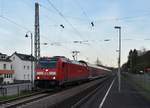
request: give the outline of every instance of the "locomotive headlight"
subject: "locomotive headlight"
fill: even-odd
[[[53,79],[55,80],[56,78],[54,75]]]
[[[52,76],[56,75],[56,72],[49,72],[49,75],[54,75]]]
[[[39,80],[40,78],[38,75],[37,79]]]

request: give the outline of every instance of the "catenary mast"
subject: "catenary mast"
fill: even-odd
[[[36,60],[39,60],[40,56],[40,32],[39,19],[39,5],[37,1],[35,4],[35,41],[34,39],[35,50],[34,48],[35,52],[34,53]]]

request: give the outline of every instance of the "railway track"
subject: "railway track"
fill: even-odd
[[[41,94],[34,96],[30,97],[22,98],[24,99],[17,100],[3,104],[0,106],[3,108],[16,108],[16,107],[24,104],[38,99],[48,96],[48,94]]]
[[[73,86],[68,86],[64,88],[60,88],[60,87],[52,89],[44,90],[33,93],[28,95],[19,97],[17,98],[4,101],[0,101],[0,108],[15,108],[19,107],[20,108],[20,106],[25,105],[27,103],[28,103],[41,99],[49,96],[59,92],[64,91],[73,87],[77,85],[71,85]]]
[[[3,101],[0,101],[0,108],[11,108],[16,106],[14,105],[18,105],[22,103],[24,102],[22,101],[26,101],[26,102],[31,99],[34,98],[32,99],[36,98],[34,99],[39,98],[45,95],[46,93],[46,91],[44,90],[36,92],[34,92],[34,93],[23,96],[19,96],[19,97],[7,100]]]
[[[22,108],[20,107],[28,103],[33,102],[46,97],[50,96],[59,92],[64,91],[68,89],[70,89],[78,85],[71,85],[73,86],[68,86],[64,88],[57,88],[53,89],[45,90],[38,92],[36,92],[32,94],[25,96],[20,97],[13,99],[5,101],[1,101],[0,104],[0,108],[18,108],[16,107],[20,108]],[[105,78],[104,76],[102,79]],[[83,84],[85,84],[84,82]]]
[[[33,101],[46,97],[56,93],[60,91],[63,91],[59,88],[55,89],[52,89],[39,91],[28,95],[22,96],[12,99],[4,101],[0,101],[0,108],[16,108],[17,107]]]
[[[1,101],[0,102],[0,106],[1,104],[5,104],[5,103],[17,100],[31,96],[45,92],[45,90],[39,90],[35,91],[31,93],[26,95],[20,96],[14,98]]]

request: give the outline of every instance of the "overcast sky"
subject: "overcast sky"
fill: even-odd
[[[134,48],[139,49],[146,48],[148,51],[150,48],[150,17],[150,0],[49,0],[59,11],[62,15],[62,16],[49,4],[48,0],[38,0],[40,7],[40,23],[41,45],[41,55],[44,56],[63,55],[72,59],[72,51],[77,50],[81,52],[78,56],[78,59],[88,60],[90,62],[94,63],[98,57],[101,62],[105,65],[112,66],[117,66],[117,62],[118,54],[116,51],[118,48],[118,37],[117,30],[114,29],[114,26],[121,26],[122,30],[122,63],[126,62],[129,50]],[[0,52],[10,55],[16,51],[20,53],[30,54],[30,39],[25,38],[26,32],[30,30],[34,32],[34,0],[0,0]],[[73,43],[73,41],[83,41],[82,44],[78,43]],[[47,46],[43,45],[45,42],[49,44]],[[94,26],[90,24],[93,20]],[[64,25],[64,28],[60,27],[61,24]],[[103,41],[107,39],[111,41]]]

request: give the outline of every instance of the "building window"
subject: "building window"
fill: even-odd
[[[9,78],[9,74],[4,74],[4,78]]]
[[[12,74],[10,74],[10,78],[12,78]]]
[[[6,64],[3,64],[4,71],[6,68]]]
[[[0,74],[0,78],[3,78],[3,74]]]
[[[26,66],[24,64],[24,70]]]
[[[30,80],[29,75],[28,73],[28,80]]]
[[[11,71],[13,68],[12,63],[11,65]]]
[[[7,78],[7,74],[4,74],[4,78]]]
[[[24,73],[24,78],[25,80],[25,76],[26,76]]]
[[[13,57],[13,60],[15,60],[15,57]]]
[[[28,71],[29,70],[29,66],[27,66]]]

